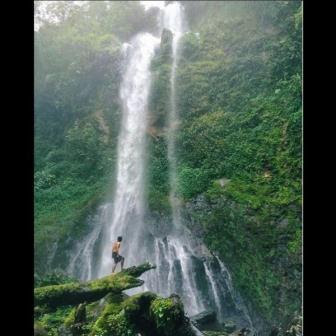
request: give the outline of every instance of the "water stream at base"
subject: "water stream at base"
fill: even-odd
[[[209,252],[181,223],[181,216],[177,193],[177,187],[175,147],[175,138],[178,122],[178,116],[176,106],[176,92],[175,88],[179,41],[185,30],[183,23],[183,7],[178,3],[172,3],[160,8],[162,27],[170,30],[173,34],[172,52],[173,58],[170,82],[171,88],[168,143],[168,157],[170,165],[170,199],[172,210],[172,224],[170,233],[163,237],[155,236],[147,227],[144,219],[145,213],[145,182],[146,150],[147,108],[151,82],[150,63],[160,42],[159,38],[147,33],[139,33],[123,47],[126,65],[120,89],[120,94],[123,110],[122,124],[118,144],[117,180],[113,202],[105,204],[99,208],[97,214],[91,221],[92,229],[90,234],[75,248],[67,271],[83,280],[88,280],[110,274],[112,269],[111,246],[117,236],[124,236],[121,253],[125,258],[125,268],[148,261],[156,265],[158,269],[149,271],[141,277],[146,282],[142,287],[127,291],[130,294],[150,290],[166,297],[176,292],[181,298],[190,317],[207,309],[215,309],[219,321],[240,317],[239,325],[253,326],[244,305],[233,289],[230,275],[223,263]]]

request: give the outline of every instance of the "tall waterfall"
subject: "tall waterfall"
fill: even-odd
[[[168,119],[169,128],[168,139],[168,152],[170,185],[170,202],[172,209],[172,213],[173,225],[178,228],[180,225],[181,220],[180,215],[180,209],[177,194],[177,171],[176,173],[177,165],[175,152],[176,140],[176,136],[178,129],[178,119],[176,103],[176,72],[178,61],[178,48],[180,39],[184,31],[182,6],[178,3],[173,3],[165,7],[163,14],[163,27],[173,32],[172,49],[172,64],[170,80],[170,88],[171,92],[170,97],[170,111]]]
[[[140,238],[143,230],[144,204],[144,172],[146,148],[145,136],[147,127],[147,107],[150,84],[150,73],[149,68],[155,49],[159,44],[160,40],[149,33],[140,33],[124,48],[128,59],[126,70],[121,84],[120,95],[123,106],[123,114],[118,147],[117,180],[113,206],[112,223],[106,228],[105,241],[103,248],[102,258],[99,275],[103,276],[111,272],[112,263],[111,250],[112,241],[118,236],[125,236],[125,242],[122,252],[127,256],[126,265],[132,265],[139,261],[135,252],[142,246]]]
[[[183,7],[178,3],[173,2],[165,6],[160,1],[156,5],[160,7],[161,31],[164,27],[173,33],[172,52],[172,62],[170,82],[170,112],[168,118],[169,129],[167,141],[170,176],[170,200],[172,211],[171,231],[163,237],[151,233],[144,220],[146,205],[144,188],[145,184],[147,109],[151,80],[150,65],[156,49],[160,43],[160,39],[148,33],[139,33],[123,48],[126,65],[120,89],[123,116],[119,138],[116,183],[114,198],[112,203],[107,203],[99,208],[97,215],[89,221],[92,229],[88,237],[77,245],[72,256],[68,271],[84,280],[100,277],[111,273],[112,265],[111,250],[113,241],[119,236],[124,236],[121,253],[125,258],[125,267],[127,267],[149,261],[157,265],[157,269],[146,273],[141,277],[146,281],[143,286],[132,291],[150,290],[164,296],[175,293],[181,296],[188,314],[192,315],[210,308],[215,309],[219,320],[239,316],[241,324],[251,325],[251,321],[244,305],[233,289],[231,278],[226,268],[217,257],[212,255],[202,243],[197,239],[182,224],[177,192],[177,162],[175,152],[175,140],[178,129],[178,112],[176,106],[176,72],[178,67],[179,41],[184,32]]]

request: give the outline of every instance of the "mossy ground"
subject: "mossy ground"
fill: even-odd
[[[144,336],[193,336],[188,320],[185,318],[183,305],[178,297],[161,298],[150,292],[141,293],[130,297],[125,296],[121,291],[141,285],[143,282],[137,279],[142,273],[155,267],[148,263],[136,267],[132,267],[116,274],[85,283],[78,283],[74,282],[35,288],[35,304],[42,306],[42,302],[49,310],[41,311],[35,315],[35,334],[44,333],[50,336],[62,335],[119,336],[135,336],[140,333]],[[69,305],[65,305],[71,296],[76,299]],[[97,297],[87,295],[91,290]],[[87,303],[88,296],[93,302]]]

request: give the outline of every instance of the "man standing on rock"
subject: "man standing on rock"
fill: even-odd
[[[114,264],[112,268],[112,274],[114,274],[114,272],[118,263],[121,262],[121,270],[123,270],[123,267],[125,258],[120,255],[119,252],[121,244],[122,238],[120,235],[117,239],[117,241],[113,244],[112,251],[112,257],[114,260]]]

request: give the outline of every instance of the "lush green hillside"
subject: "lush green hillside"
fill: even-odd
[[[75,239],[85,229],[86,217],[104,195],[111,190],[111,186],[116,157],[116,148],[120,117],[119,94],[120,75],[122,70],[121,57],[121,44],[141,30],[151,30],[155,25],[153,12],[146,13],[138,2],[114,2],[109,4],[90,2],[87,9],[72,6],[64,2],[54,2],[49,10],[60,21],[55,23],[47,21],[35,32],[34,41],[35,69],[35,153],[34,157],[35,167],[35,263],[37,271],[44,272],[48,266],[46,258],[52,251],[55,242],[62,242],[69,237]],[[41,5],[37,2],[36,13],[41,9]]]
[[[211,249],[217,252],[230,267],[236,284],[251,301],[261,314],[271,320],[283,320],[300,310],[301,300],[301,122],[302,115],[301,94],[301,24],[302,16],[300,2],[245,3],[215,2],[185,2],[186,13],[190,23],[189,33],[183,38],[178,74],[178,109],[180,117],[180,125],[178,143],[180,193],[187,205],[196,200],[198,195],[203,194],[207,205],[204,210],[194,210],[190,214],[203,231],[203,239]],[[151,182],[150,205],[161,211],[167,208],[167,177],[166,147],[163,139],[153,140],[151,167]],[[167,67],[170,60],[159,55],[154,66],[154,89],[152,95],[152,110],[156,117],[153,124],[159,134],[163,129],[162,120],[169,107],[167,97],[169,86]],[[226,186],[221,186],[221,179]]]
[[[219,255],[229,267],[235,284],[249,300],[257,314],[274,323],[286,323],[301,306],[301,185],[302,145],[301,140],[302,116],[301,89],[302,8],[300,1],[214,2],[191,2],[184,2],[189,31],[182,39],[177,79],[178,112],[180,120],[178,136],[178,164],[179,190],[185,209],[186,224],[203,238],[208,247]],[[122,71],[121,54],[122,44],[139,31],[153,31],[156,25],[155,11],[145,12],[137,2],[112,2],[108,4],[91,2],[84,16],[83,9],[55,3],[60,23],[45,23],[35,34],[35,270],[40,273],[48,271],[47,261],[55,241],[60,244],[69,238],[76,239],[86,229],[86,217],[112,188],[120,114],[118,91]],[[151,65],[153,80],[150,103],[150,114],[148,174],[148,198],[149,210],[169,215],[167,146],[165,135],[169,105],[170,48],[171,33],[164,31],[160,49]]]

